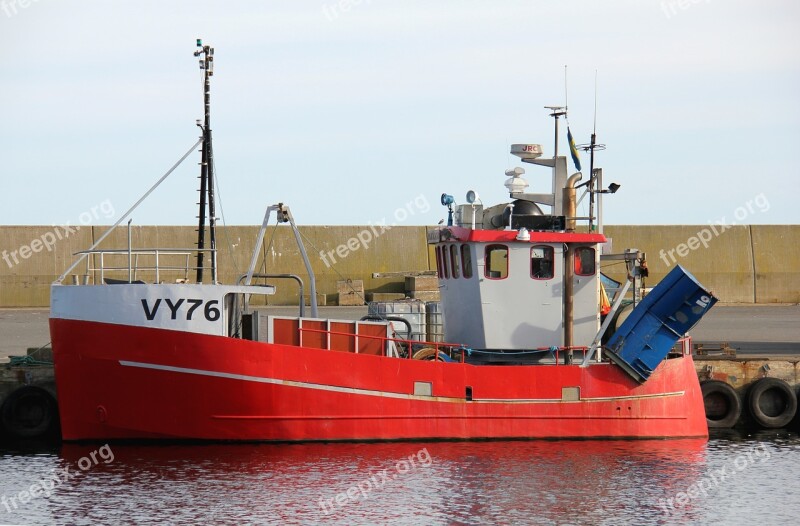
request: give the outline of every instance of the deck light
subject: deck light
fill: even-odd
[[[466,195],[466,201],[471,205],[472,213],[472,229],[475,230],[476,222],[476,214],[475,209],[477,205],[482,205],[479,195],[473,190],[469,190]]]
[[[448,207],[448,221],[447,226],[453,226],[453,206],[455,203],[454,197],[450,194],[442,193],[440,200],[442,205]]]
[[[592,193],[603,194],[613,194],[617,192],[621,186],[620,184],[615,183],[611,183],[607,189],[603,190],[596,190]]]

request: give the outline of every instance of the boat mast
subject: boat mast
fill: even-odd
[[[589,229],[590,233],[596,230],[600,233],[603,233],[602,218],[602,194],[607,192],[602,189],[602,168],[595,169],[595,152],[605,150],[605,144],[598,144],[596,132],[597,112],[597,70],[595,76],[594,108],[593,127],[589,145],[584,144],[579,146],[582,150],[590,152],[590,176],[588,181],[584,184],[588,186],[587,191],[589,195]],[[600,195],[595,198],[595,193]]]
[[[553,106],[545,106],[545,108],[551,110],[550,116],[554,118],[555,122],[554,141],[554,153],[553,158],[556,159],[558,154],[559,136],[559,118],[567,114],[567,107]]]
[[[203,44],[201,39],[197,39],[197,49],[194,54],[197,57],[201,57],[199,61],[200,69],[204,71],[204,121],[202,125],[198,119],[197,125],[201,128],[202,134],[201,172],[200,177],[200,195],[198,221],[197,283],[202,283],[205,257],[205,241],[206,199],[208,203],[209,235],[211,262],[212,283],[217,283],[216,240],[216,226],[214,192],[212,133],[210,123],[210,78],[213,74],[213,63],[214,48]]]
[[[563,326],[564,330],[563,345],[567,350],[564,356],[564,364],[572,364],[573,352],[571,348],[573,346],[574,310],[573,302],[574,286],[573,249],[571,244],[565,242],[564,255],[564,272],[563,303]],[[567,115],[567,105],[563,106],[545,106],[546,109],[551,110],[550,116],[554,118],[554,148],[553,163],[554,181],[556,181],[555,175],[557,167],[559,128],[559,118]],[[565,215],[565,231],[574,231],[574,225],[575,207],[562,205],[562,209]],[[574,204],[574,188],[557,188],[554,183],[554,199],[562,199],[566,203],[568,193],[571,189],[571,199]],[[555,215],[555,205],[553,209]]]
[[[590,172],[588,189],[589,195],[589,233],[595,230],[594,224],[595,194],[595,183],[594,158],[595,150],[597,146],[596,139],[597,96],[597,71],[595,71],[594,115],[593,120],[593,130],[591,135],[589,148],[590,150]],[[602,198],[601,195],[598,199],[598,225],[601,224],[601,219],[599,216],[602,206],[601,202]]]

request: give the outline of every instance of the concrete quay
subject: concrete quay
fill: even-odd
[[[738,225],[713,228],[709,225],[611,225],[605,227],[605,235],[611,239],[611,251],[619,254],[627,248],[635,248],[647,254],[650,276],[646,286],[653,286],[676,264],[682,265],[724,302],[754,304],[800,303],[800,225]],[[300,226],[301,232],[317,279],[318,293],[326,295],[329,304],[338,305],[337,280],[362,280],[366,294],[404,292],[403,278],[374,278],[372,273],[383,273],[434,270],[436,266],[433,250],[427,243],[427,232],[437,227],[415,226],[395,226],[366,243],[351,243],[370,226]],[[0,226],[0,294],[0,307],[46,307],[49,303],[50,283],[74,261],[74,253],[87,248],[109,228],[105,226],[87,227],[46,247],[38,241],[52,231],[53,226]],[[245,271],[257,236],[258,226],[231,226],[218,228],[218,240],[230,240],[233,246],[220,246],[218,252],[219,280],[231,284]],[[196,241],[195,226],[132,226],[131,231],[132,248],[192,247]],[[271,273],[293,273],[298,271],[300,258],[294,239],[288,229],[278,227],[269,247],[263,247],[262,259]],[[269,299],[270,305],[290,305],[297,303],[297,288],[280,282],[277,294]],[[102,244],[103,249],[127,249],[127,230],[119,227]],[[618,281],[624,280],[624,267],[616,261],[602,264],[602,270]],[[81,264],[72,275],[80,279],[87,275],[92,283],[100,283],[100,274]],[[127,254],[120,254],[105,263],[125,268],[114,276],[127,278]],[[183,271],[159,276],[163,282],[185,277]],[[155,276],[142,269],[136,278],[152,281]],[[153,261],[142,256],[140,266],[152,265]],[[177,258],[170,264],[183,265],[185,260]]]

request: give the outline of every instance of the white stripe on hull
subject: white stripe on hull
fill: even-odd
[[[228,379],[318,390],[341,393],[399,399],[455,403],[467,403],[465,398],[426,396],[347,387],[336,386],[239,374],[146,363],[120,360],[120,366],[131,367]],[[582,398],[578,401],[567,401],[559,399],[472,399],[471,403],[503,404],[558,403],[605,402],[619,400],[633,400],[674,397],[684,395],[685,391],[642,395],[634,395],[611,397]]]

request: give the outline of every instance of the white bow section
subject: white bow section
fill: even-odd
[[[226,297],[235,294],[274,294],[274,287],[182,284],[131,284],[71,286],[54,284],[51,288],[51,318],[87,321],[172,330],[213,335],[227,335],[230,301],[226,302]]]

